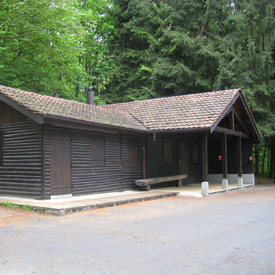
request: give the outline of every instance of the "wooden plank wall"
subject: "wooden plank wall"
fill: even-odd
[[[189,184],[196,183],[200,183],[202,176],[202,163],[201,159],[202,153],[202,135],[181,134],[165,135],[160,135],[160,134],[156,136],[156,140],[153,139],[153,135],[148,136],[147,143],[148,141],[148,153],[147,157],[148,161],[147,174],[148,178],[175,175],[179,174],[179,151],[179,140],[188,141],[188,178],[185,183]],[[171,141],[172,156],[171,163],[164,162],[163,155],[163,139],[170,139]],[[199,156],[199,162],[193,162],[193,144],[194,142],[198,144]],[[176,186],[176,182],[174,183],[163,183],[157,184],[151,187]]]
[[[41,126],[35,123],[26,121],[27,122],[20,122],[0,125],[0,130],[3,134],[3,164],[0,168],[0,195],[27,197],[39,199],[41,198]],[[24,121],[24,118],[20,119]]]
[[[123,136],[121,137],[122,155],[122,180],[123,190],[126,190],[137,189],[135,182],[136,179],[142,179],[143,177],[142,162],[142,148],[146,143],[146,139],[139,139],[138,146],[138,166],[129,166],[128,157],[128,138],[136,138],[135,136],[129,137]]]
[[[228,167],[228,174],[238,174],[238,162],[237,145],[237,137],[228,137],[227,140],[227,144],[228,148],[227,149],[228,159],[227,163]]]
[[[139,163],[138,167],[130,167],[128,163],[128,137],[117,134],[105,134],[89,132],[81,132],[71,130],[71,156],[72,178],[72,196],[110,192],[114,192],[132,189],[137,189],[135,182],[136,179],[142,178],[142,146],[145,142],[145,140],[139,139]],[[92,162],[91,138],[93,134],[99,135],[103,135],[105,140],[105,164],[101,167],[93,167]],[[45,134],[45,185],[46,189],[45,196],[48,200],[50,197],[50,132],[52,128],[56,130],[59,128],[54,128],[46,127]]]
[[[208,146],[209,162],[209,174],[222,174],[222,162],[218,160],[218,155],[222,155],[221,140],[217,139],[215,140],[209,140]],[[237,163],[238,165],[237,146],[237,138],[228,137],[227,142],[228,162],[228,174],[238,174],[238,168]],[[249,157],[252,156],[252,145],[251,141],[246,139],[242,139],[242,163],[243,173],[246,174],[253,173],[253,164],[249,161]]]
[[[208,173],[211,174],[222,174],[222,161],[219,161],[217,157],[222,156],[222,141],[219,139],[215,139],[213,140],[209,139],[208,142]]]
[[[253,170],[253,161],[249,161],[249,157],[252,156],[253,158],[253,146],[252,141],[248,140],[242,140],[242,164],[243,174],[250,174],[254,173]]]
[[[91,137],[88,135],[84,136],[80,133],[73,133],[72,136],[71,152],[72,170],[72,191],[73,195],[93,194],[97,193],[121,191],[122,190],[121,177],[121,171],[120,148],[119,136],[105,135],[105,165],[101,167],[93,167],[92,164]]]

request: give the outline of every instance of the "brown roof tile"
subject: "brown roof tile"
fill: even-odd
[[[233,90],[229,90],[196,94],[191,94],[171,97],[124,103],[107,105],[103,106],[104,108],[123,112],[131,114],[140,121],[142,122],[145,127],[152,131],[188,129],[199,129],[208,128],[214,125],[217,120],[222,114],[226,108],[232,101],[239,91],[237,88]]]
[[[18,104],[35,113],[45,115],[52,115],[75,119],[82,121],[90,122],[109,125],[113,126],[122,127],[139,130],[148,130],[130,114],[122,113],[116,110],[106,109],[99,106],[95,106],[64,99],[52,97],[24,91],[3,86],[0,86],[0,93],[4,94],[7,97],[18,103]]]
[[[95,106],[77,102],[24,91],[3,86],[0,86],[0,93],[11,99],[27,109],[37,114],[58,116],[75,119],[82,121],[90,122],[131,129],[147,131],[181,130],[188,129],[204,129],[213,126],[239,91],[238,89],[214,92],[176,96],[166,98],[162,98],[132,102],[107,105],[103,106]]]

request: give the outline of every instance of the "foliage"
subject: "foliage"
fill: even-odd
[[[69,98],[75,86],[75,75],[82,76],[82,70],[81,66],[78,62],[79,41],[83,35],[83,31],[79,22],[75,8],[72,1],[66,0],[58,0],[53,2],[45,0],[30,0],[26,1],[14,0],[2,0],[0,6],[0,80],[1,84],[13,87],[18,87],[31,91],[53,95],[58,88],[61,96]]]
[[[267,150],[271,156],[270,166],[275,167],[275,120],[275,2],[270,0],[185,0],[181,1],[165,0],[58,0],[54,1],[40,0],[2,0],[0,4],[0,84],[51,95],[58,91],[59,96],[85,102],[87,86],[92,85],[96,93],[95,101],[98,105],[108,103],[121,102],[182,94],[234,88],[243,88],[266,144],[270,144]]]
[[[107,45],[112,40],[112,36],[115,30],[115,21],[109,13],[111,6],[109,0],[93,1],[95,0],[87,0],[83,1],[79,1],[80,19],[83,28],[86,34],[85,38],[81,43],[81,52],[79,58],[79,62],[85,68],[86,77],[82,78],[81,85],[78,86],[77,91],[77,95],[91,85],[96,93],[95,102],[100,105],[105,103],[100,97],[100,93],[107,81],[105,73],[113,67],[112,57],[110,57]]]

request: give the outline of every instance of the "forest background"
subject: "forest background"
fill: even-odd
[[[86,91],[89,85],[94,87],[96,105],[178,95],[236,88],[242,88],[255,117],[264,140],[263,144],[255,146],[255,173],[275,177],[275,0],[153,0],[9,0],[1,0],[0,7],[0,84],[42,94],[53,95],[58,92],[59,97],[86,102]]]

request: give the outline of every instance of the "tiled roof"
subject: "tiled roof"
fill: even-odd
[[[141,121],[146,128],[152,131],[188,129],[200,129],[209,128],[214,125],[217,120],[222,114],[238,93],[240,89],[236,89],[230,90],[185,95],[169,97],[125,103],[107,105],[103,106],[106,109],[119,111],[131,114],[140,121]]]
[[[125,103],[113,104],[101,106],[95,106],[68,100],[24,91],[3,86],[0,86],[0,93],[4,95],[34,113],[44,115],[51,115],[75,119],[82,121],[103,124],[118,127],[124,127],[130,129],[149,131],[181,130],[192,129],[202,129],[209,128],[214,125],[219,118],[230,104],[235,96],[239,93],[238,89],[204,93],[177,96],[147,100]]]
[[[28,92],[3,86],[0,86],[0,92],[20,105],[33,112],[37,114],[58,116],[75,119],[82,121],[104,124],[113,126],[122,127],[139,130],[148,130],[132,116],[128,114],[113,110],[106,109],[99,106],[95,106],[64,99],[42,95],[36,93]]]

